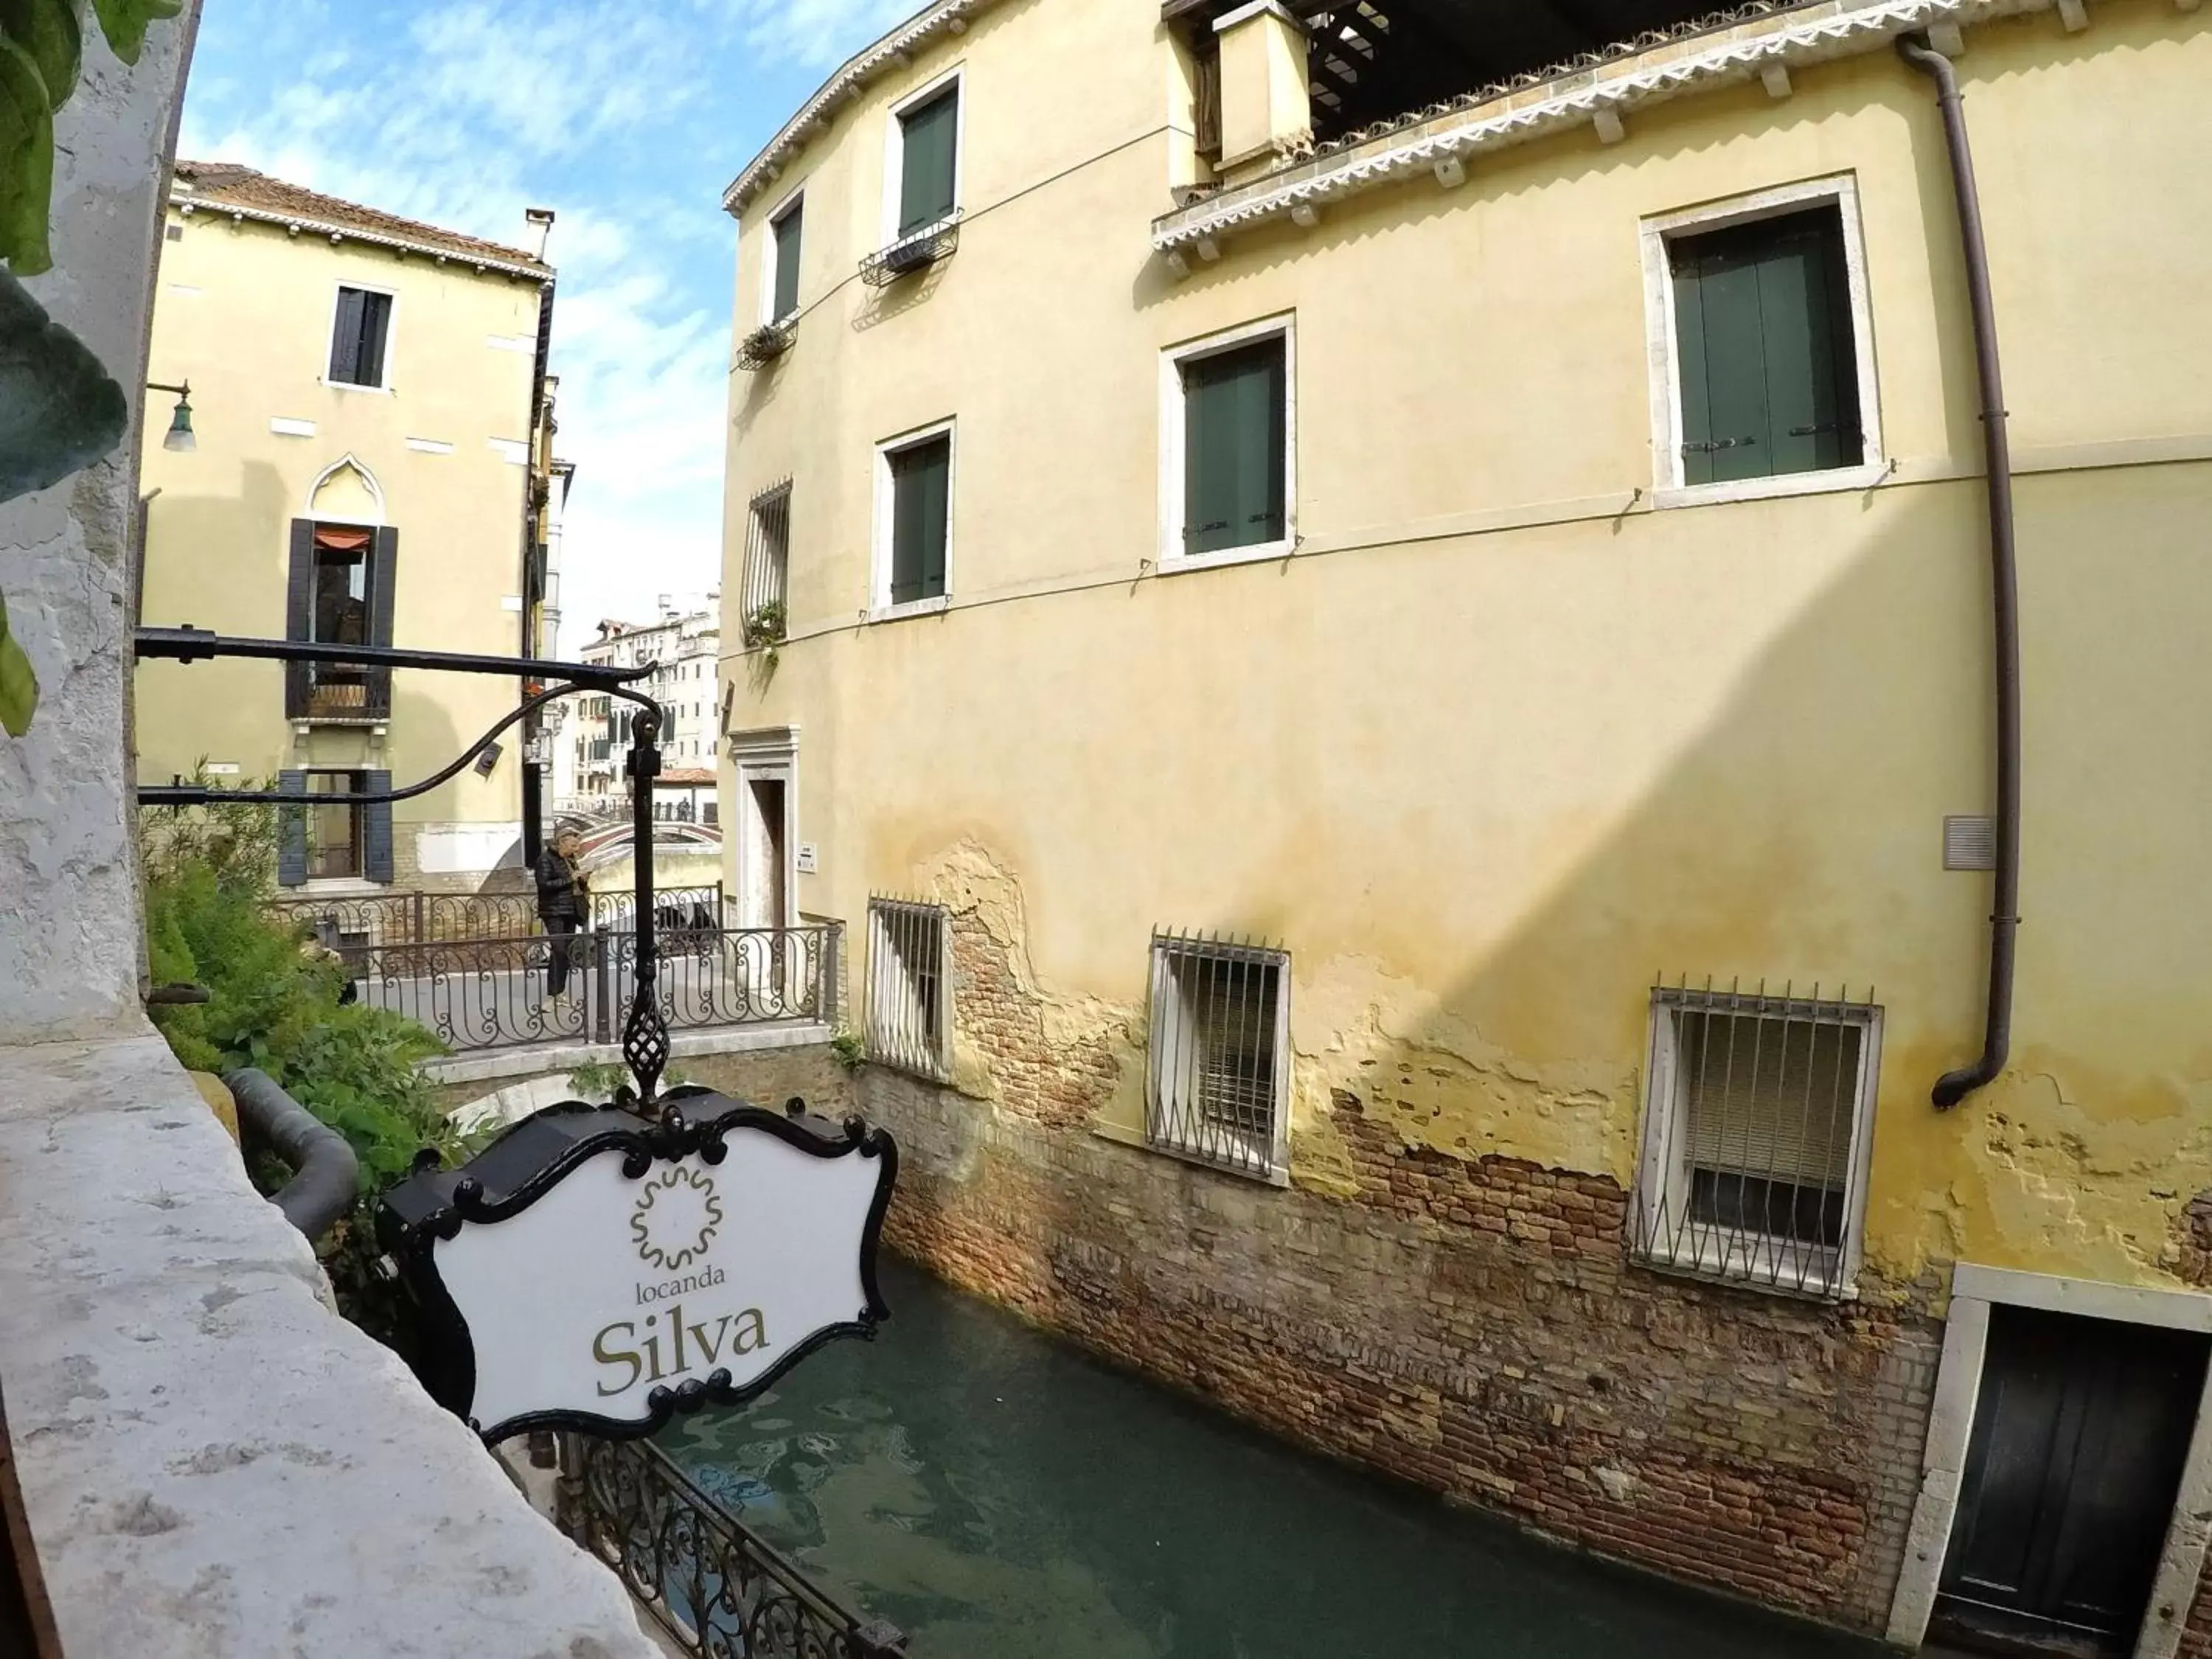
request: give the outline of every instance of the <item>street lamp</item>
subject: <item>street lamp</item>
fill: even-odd
[[[179,384],[147,382],[145,389],[174,392],[179,396],[169,429],[163,438],[163,448],[176,453],[191,453],[196,450],[197,442],[191,422],[191,412],[189,398],[190,386],[188,381]]]

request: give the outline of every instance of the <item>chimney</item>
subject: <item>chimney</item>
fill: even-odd
[[[527,208],[526,211],[526,221],[536,230],[535,256],[541,263],[544,261],[550,230],[556,218],[555,210],[544,208]]]
[[[1267,165],[1311,145],[1307,32],[1279,0],[1253,0],[1221,15],[1214,21],[1220,60],[1221,157],[1218,170],[1231,175],[1254,164]]]

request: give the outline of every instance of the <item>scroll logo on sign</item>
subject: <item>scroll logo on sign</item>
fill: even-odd
[[[822,1343],[847,1334],[869,1336],[888,1312],[875,1285],[874,1250],[896,1175],[896,1145],[855,1118],[840,1126],[804,1115],[781,1115],[698,1091],[673,1099],[657,1122],[618,1108],[556,1107],[516,1125],[460,1170],[419,1172],[386,1196],[379,1230],[428,1318],[418,1368],[434,1396],[471,1421],[489,1441],[532,1427],[568,1427],[600,1434],[650,1433],[676,1411],[750,1398]]]

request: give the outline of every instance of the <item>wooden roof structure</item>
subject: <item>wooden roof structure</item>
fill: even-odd
[[[1348,131],[1456,100],[1536,72],[1569,68],[1585,58],[1647,36],[1675,34],[1705,21],[1718,27],[1735,20],[1709,0],[1281,0],[1310,35],[1309,71],[1316,140],[1326,142]],[[1243,0],[1166,0],[1162,16],[1197,40],[1210,33],[1213,20],[1239,7]],[[1771,2],[1747,9],[1780,10]]]

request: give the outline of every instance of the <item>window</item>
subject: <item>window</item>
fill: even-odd
[[[307,872],[310,879],[360,878],[364,867],[365,809],[350,804],[314,805],[308,809],[307,848]],[[316,772],[308,774],[309,796],[364,793],[367,789],[366,775],[359,772]]]
[[[787,623],[787,590],[789,548],[791,484],[787,481],[755,497],[750,507],[748,535],[740,589],[741,641],[748,649],[775,643],[784,637]]]
[[[1268,321],[1170,351],[1163,359],[1163,567],[1286,555],[1294,546],[1295,441],[1291,395],[1294,343],[1290,321]]]
[[[957,206],[960,115],[960,87],[957,76],[949,85],[924,94],[896,112],[894,131],[899,162],[894,175],[898,180],[897,211],[893,236],[905,237],[950,218]]]
[[[900,898],[872,896],[869,903],[869,945],[866,1032],[868,1056],[879,1063],[933,1079],[948,1075],[950,1034],[949,914],[944,907]]]
[[[331,383],[384,390],[386,349],[393,300],[391,294],[341,285],[338,291],[327,380]]]
[[[1878,1066],[1880,1009],[1866,1004],[1661,987],[1653,993],[1653,1030],[1641,1169],[1633,1223],[1637,1254],[1656,1264],[1775,1290],[1832,1297],[1845,1294],[1856,1266],[1868,1137]]]
[[[320,524],[301,519],[291,525],[287,625],[288,639],[323,643],[380,646],[391,643],[398,532],[394,528]],[[354,664],[292,664],[286,667],[286,714],[289,719],[343,721],[385,719],[390,709],[390,672]]]
[[[1285,952],[1261,946],[1190,936],[1156,934],[1152,941],[1146,1139],[1154,1148],[1279,1184],[1288,1182],[1289,958]]]
[[[766,277],[767,309],[763,321],[770,325],[780,324],[795,316],[798,311],[804,201],[797,198],[770,222]]]
[[[949,591],[953,460],[953,434],[949,422],[922,434],[879,446],[874,605],[878,612],[895,614],[908,607],[940,608]]]
[[[1869,459],[1881,454],[1855,185],[1846,177],[1782,190],[1645,225],[1653,362],[1665,367],[1653,392],[1660,506],[1872,483]]]

